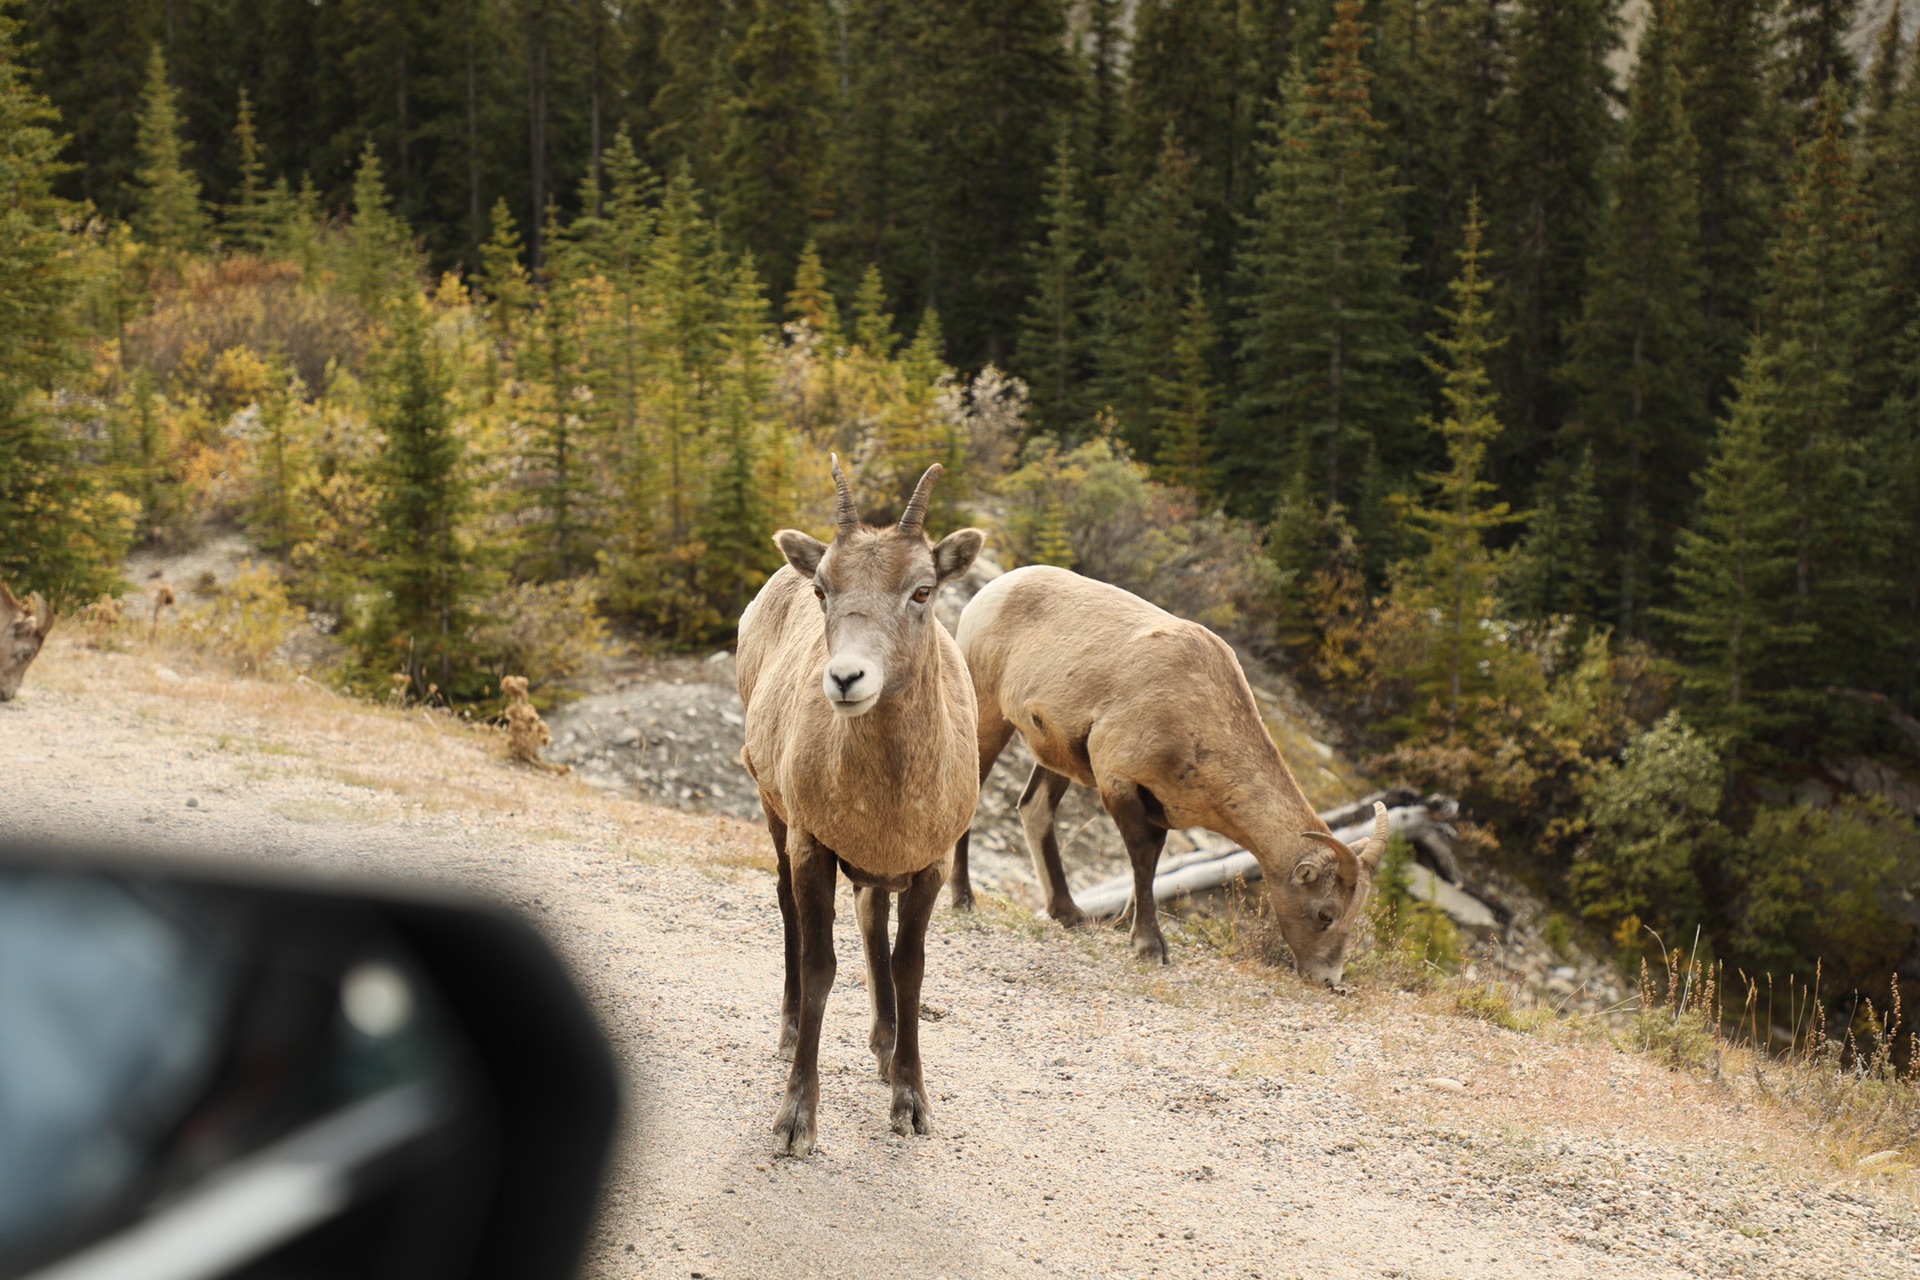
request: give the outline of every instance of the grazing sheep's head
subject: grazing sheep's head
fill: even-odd
[[[36,592],[24,604],[14,597],[6,584],[0,582],[0,702],[11,700],[18,692],[26,669],[38,654],[54,621],[54,615],[42,596]]]
[[[1298,972],[1309,981],[1338,985],[1344,969],[1346,950],[1352,935],[1366,915],[1373,874],[1387,846],[1390,828],[1386,806],[1376,801],[1373,834],[1352,848],[1323,830],[1303,833],[1303,837],[1322,847],[1308,849],[1289,874],[1273,886],[1280,929],[1293,954]]]
[[[928,626],[935,626],[932,599],[942,583],[965,572],[985,542],[978,529],[962,529],[933,544],[922,529],[931,491],[943,468],[937,463],[925,472],[896,526],[879,530],[862,523],[845,477],[835,458],[831,469],[838,491],[837,532],[830,546],[791,528],[773,537],[789,564],[812,584],[825,616],[828,660],[822,673],[822,691],[836,712],[849,718],[866,714],[885,696],[912,683],[919,658],[928,652]]]

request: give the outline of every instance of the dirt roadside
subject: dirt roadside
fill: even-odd
[[[11,835],[124,840],[343,875],[426,879],[512,903],[545,929],[588,989],[628,1074],[633,1102],[586,1273],[593,1277],[940,1276],[1574,1277],[1906,1275],[1920,1273],[1920,1222],[1913,1174],[1853,1175],[1740,1084],[1714,1086],[1598,1045],[1529,1037],[1426,1011],[1415,997],[1379,990],[1344,999],[1210,957],[1176,934],[1172,969],[1138,968],[1117,932],[1066,936],[997,901],[975,919],[938,912],[930,941],[925,1049],[936,1135],[903,1141],[887,1129],[885,1086],[871,1073],[856,928],[842,904],[840,977],[823,1041],[821,1151],[805,1162],[770,1160],[769,1128],[785,1072],[773,1053],[781,951],[765,832],[741,820],[652,809],[578,782],[507,768],[492,736],[432,717],[353,704],[319,689],[170,670],[143,656],[91,653],[58,636],[0,719],[0,821]]]

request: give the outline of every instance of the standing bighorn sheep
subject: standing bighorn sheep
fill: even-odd
[[[1038,760],[1019,803],[1023,829],[1054,920],[1070,927],[1085,922],[1067,887],[1054,826],[1056,808],[1071,780],[1094,787],[1121,831],[1134,872],[1133,950],[1143,958],[1167,959],[1153,895],[1154,871],[1169,827],[1201,826],[1233,839],[1254,854],[1270,892],[1279,927],[1304,978],[1338,984],[1350,935],[1364,916],[1372,875],[1387,844],[1385,806],[1376,806],[1375,834],[1352,849],[1335,838],[1311,807],[1265,728],[1238,660],[1229,646],[1204,626],[1177,618],[1125,591],[1060,569],[1034,565],[1006,574],[982,589],[959,618],[958,639],[971,672],[979,708],[979,776],[983,781],[1015,731]],[[964,834],[956,847],[952,899],[958,908],[971,906]]]
[[[977,799],[974,695],[959,648],[934,618],[931,599],[942,583],[966,571],[984,541],[981,531],[963,528],[934,545],[921,530],[939,464],[926,471],[896,526],[879,530],[863,523],[836,458],[837,533],[829,546],[797,530],[781,530],[773,539],[789,562],[770,579],[741,617],[737,650],[739,691],[746,713],[745,765],[758,784],[777,858],[786,955],[780,1048],[793,1064],[775,1127],[777,1152],[804,1157],[816,1144],[819,1048],[824,1010],[836,971],[833,937],[836,874],[843,869],[854,886],[873,1008],[870,1044],[882,1076],[892,1084],[891,1124],[900,1134],[929,1132],[931,1110],[921,1071],[918,1031],[926,930],[957,839],[967,830]],[[889,958],[887,926],[891,893],[900,894],[898,935]]]
[[[6,584],[0,581],[0,702],[9,701],[18,693],[26,669],[39,653],[56,616],[38,591],[31,594],[26,604],[15,598]]]

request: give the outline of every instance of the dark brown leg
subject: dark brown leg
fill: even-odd
[[[1036,763],[1021,797],[1018,808],[1027,845],[1038,878],[1047,896],[1049,916],[1068,928],[1084,925],[1087,918],[1073,902],[1062,863],[1055,822],[1058,806],[1070,783],[1069,778]]]
[[[837,965],[833,943],[834,899],[837,869],[836,856],[803,831],[791,842],[792,888],[799,935],[800,1011],[797,1042],[786,1093],[775,1122],[775,1153],[802,1157],[813,1151],[817,1132],[818,1052],[824,1013]]]
[[[896,1134],[925,1134],[931,1131],[930,1101],[923,1080],[919,1043],[920,1000],[925,964],[925,933],[943,881],[942,868],[937,864],[915,875],[900,897],[899,922],[892,963],[898,1014],[897,1038],[892,1061],[892,1090],[891,1123]]]
[[[791,867],[786,848],[787,826],[764,801],[762,805],[776,849],[778,870],[777,895],[782,918],[785,968],[781,1010],[778,1055],[785,1060],[792,1060],[799,1029],[800,997],[799,936],[795,912]]]
[[[889,1079],[896,1038],[896,1007],[894,983],[888,953],[888,927],[890,896],[885,890],[857,886],[854,890],[857,916],[864,944],[869,991],[874,1019],[869,1041],[882,1079]]]
[[[1129,854],[1134,874],[1134,918],[1131,934],[1133,951],[1138,958],[1145,960],[1156,959],[1164,965],[1168,959],[1166,944],[1159,928],[1153,890],[1154,875],[1167,832],[1150,821],[1139,790],[1133,784],[1115,782],[1102,790],[1103,804],[1118,826]]]
[[[983,707],[981,713],[982,724],[978,728],[979,780],[983,785],[1013,734],[1013,726],[995,711]],[[955,910],[970,911],[974,906],[974,897],[969,878],[968,859],[970,831],[962,833],[956,843],[951,874],[952,889],[951,902]]]

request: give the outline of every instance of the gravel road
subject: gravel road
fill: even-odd
[[[1920,1188],[1898,1160],[1862,1174],[1740,1083],[1709,1084],[1583,1039],[1520,1035],[1438,1012],[1414,995],[1368,988],[1340,998],[1268,971],[1227,963],[1176,933],[1172,969],[1137,967],[1118,932],[1066,936],[996,898],[974,919],[938,912],[930,938],[924,1044],[936,1134],[907,1141],[889,1132],[886,1087],[872,1075],[856,928],[843,891],[840,980],[823,1037],[821,1149],[807,1161],[771,1160],[770,1126],[785,1072],[774,1054],[780,949],[766,834],[745,821],[649,808],[607,791],[506,766],[497,737],[438,718],[352,704],[319,689],[168,669],[152,656],[90,653],[56,637],[18,702],[0,706],[0,821],[11,834],[128,841],[344,875],[427,879],[515,904],[552,938],[590,994],[627,1072],[632,1103],[586,1270],[591,1277],[990,1276],[1425,1277],[1920,1276]]]

